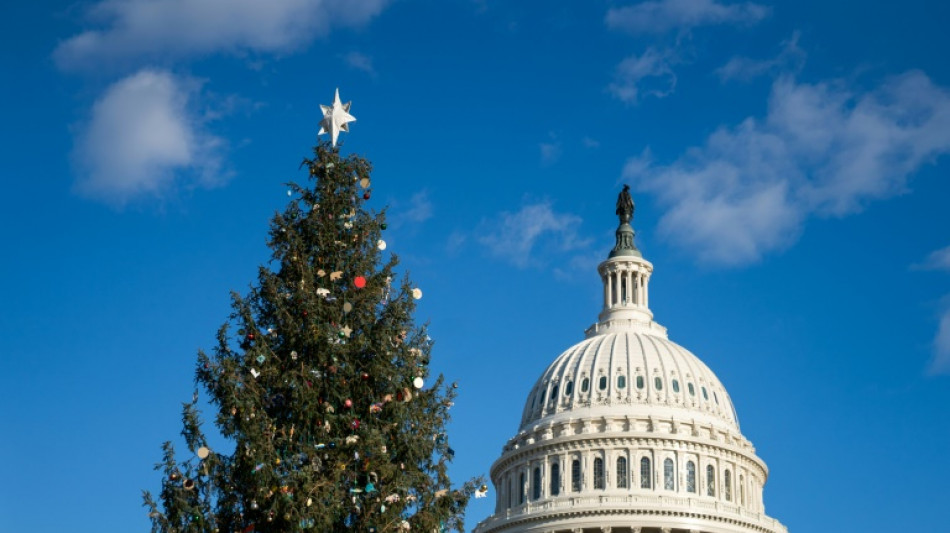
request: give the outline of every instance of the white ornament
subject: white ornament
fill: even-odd
[[[377,244],[378,249],[381,250],[381,251],[386,249],[387,245],[387,243],[383,240],[379,240]]]
[[[357,120],[349,112],[352,102],[342,103],[339,96],[338,88],[335,93],[335,97],[332,106],[320,106],[324,116],[320,123],[320,128],[318,136],[328,132],[331,136],[331,144],[335,146],[340,131],[349,132],[348,123]]]
[[[420,389],[424,386],[424,381],[422,377],[417,377],[413,379],[413,384],[415,388]]]
[[[412,294],[413,298],[418,300],[422,298],[422,293],[421,289],[417,288],[413,288],[415,289],[412,289]]]

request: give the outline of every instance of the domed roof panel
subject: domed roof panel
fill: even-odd
[[[691,352],[666,338],[634,330],[598,333],[571,347],[554,360],[532,388],[524,407],[521,429],[553,417],[587,418],[619,410],[631,414],[707,419],[738,431],[738,422],[728,394],[716,375]]]

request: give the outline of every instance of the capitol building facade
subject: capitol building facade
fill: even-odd
[[[518,433],[504,445],[502,455],[491,467],[490,474],[496,496],[495,512],[476,527],[475,533],[785,533],[788,528],[766,514],[762,495],[769,471],[750,441],[742,435],[733,403],[719,379],[697,356],[668,339],[666,328],[654,321],[649,306],[649,281],[654,267],[635,246],[632,226],[633,204],[626,186],[618,199],[617,212],[620,219],[615,247],[597,269],[603,282],[603,308],[598,321],[586,331],[586,339],[562,352],[546,369],[529,392]]]

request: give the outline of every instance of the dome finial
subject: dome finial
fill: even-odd
[[[634,243],[635,232],[629,223],[632,221],[635,209],[635,205],[629,191],[629,185],[625,184],[617,199],[616,210],[620,223],[616,231],[616,242],[615,246],[610,253],[608,257],[625,256],[642,256]]]

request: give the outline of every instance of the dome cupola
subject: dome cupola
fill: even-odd
[[[632,223],[635,206],[626,185],[615,204],[619,223],[614,247],[597,269],[603,283],[603,304],[596,323],[586,329],[585,339],[561,353],[545,370],[528,393],[518,433],[504,445],[501,456],[491,467],[491,478],[496,490],[495,513],[476,527],[476,533],[727,533],[738,532],[787,533],[785,526],[765,514],[762,492],[769,472],[750,442],[742,435],[730,397],[716,375],[695,355],[668,339],[666,328],[655,322],[649,307],[649,282],[654,267],[635,246]]]

